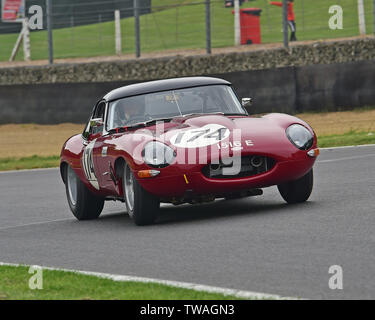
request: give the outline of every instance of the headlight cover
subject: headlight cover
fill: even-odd
[[[142,152],[142,155],[145,162],[148,165],[155,168],[162,168],[167,166],[171,164],[175,158],[176,154],[174,150],[165,144],[157,141],[153,141],[148,143],[147,143]]]
[[[294,125],[289,126],[286,131],[286,134],[289,140],[298,148],[302,150],[307,150],[311,148],[313,144],[314,139],[313,135],[308,129],[301,125],[297,124],[292,124]]]

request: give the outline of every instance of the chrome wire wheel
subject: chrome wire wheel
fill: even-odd
[[[128,165],[127,164],[125,168],[124,183],[124,187],[125,199],[128,210],[129,215],[133,216],[134,204],[134,177]]]
[[[67,168],[67,182],[69,199],[72,205],[76,207],[78,191],[77,186],[77,176],[73,169],[69,166]]]

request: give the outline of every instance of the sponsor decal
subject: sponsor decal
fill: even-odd
[[[216,144],[221,141],[229,137],[230,131],[227,127],[217,124],[208,124],[200,128],[196,128],[177,132],[170,140],[171,144],[177,147],[188,148],[198,148]]]
[[[222,142],[217,144],[217,148],[220,150],[229,148],[233,150],[241,150],[243,149],[243,145],[241,141],[239,139],[238,141],[228,142]],[[246,146],[251,147],[249,146],[254,146],[254,145],[253,141],[248,139],[249,140],[245,140],[245,142]]]
[[[82,159],[82,163],[87,180],[91,183],[92,186],[98,190],[99,190],[99,187],[98,180],[95,173],[93,157],[93,150],[96,140],[95,138],[94,140],[89,143],[86,147],[83,153]]]

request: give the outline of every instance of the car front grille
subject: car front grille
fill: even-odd
[[[265,156],[253,155],[248,156],[243,156],[240,158],[231,159],[227,159],[219,163],[214,162],[205,166],[202,170],[202,172],[206,177],[216,179],[225,179],[247,177],[253,176],[264,173],[272,169],[275,165],[275,161],[271,158]]]

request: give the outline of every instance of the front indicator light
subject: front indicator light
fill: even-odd
[[[161,171],[155,170],[142,170],[138,171],[138,177],[143,178],[151,178],[156,176],[161,173],[159,172]]]
[[[311,157],[317,157],[320,153],[320,149],[318,148],[314,149],[313,149],[307,152],[307,154]]]

